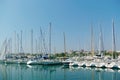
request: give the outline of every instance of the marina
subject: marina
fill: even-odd
[[[115,45],[115,41],[114,25],[114,21],[113,23],[113,36],[112,34],[113,41],[112,45],[113,49],[111,53],[113,55],[109,56],[107,56],[104,54],[106,53],[101,50],[102,48],[102,39],[101,35],[102,33],[100,31],[99,50],[99,51],[95,53],[94,51],[93,42],[93,36],[91,36],[91,50],[87,55],[81,56],[80,57],[81,53],[84,54],[85,54],[84,52],[80,52],[79,55],[75,56],[70,56],[71,54],[66,52],[66,43],[65,32],[64,35],[64,52],[60,54],[64,56],[60,57],[59,57],[54,54],[51,53],[51,40],[49,40],[49,48],[48,52],[34,54],[32,48],[33,50],[33,46],[32,45],[31,53],[27,54],[29,53],[9,53],[7,52],[8,48],[7,49],[8,45],[6,44],[7,42],[7,40],[5,40],[4,47],[3,51],[0,55],[0,67],[1,71],[0,76],[1,80],[11,80],[15,79],[22,80],[34,80],[32,79],[39,80],[37,79],[48,80],[70,80],[80,79],[91,80],[107,80],[105,79],[114,80],[118,80],[120,79],[119,74],[120,76],[120,52],[118,56],[118,54],[116,51]],[[33,76],[31,77],[25,77],[27,76]],[[14,74],[17,73],[20,75],[18,75]],[[22,30],[21,32],[21,37],[22,35]],[[32,30],[31,33],[32,34],[33,34]],[[74,53],[73,51],[72,55]],[[6,71],[3,71],[4,70]],[[27,72],[24,72],[25,71]],[[13,76],[14,75],[14,78]],[[62,77],[59,77],[60,76]],[[69,77],[70,76],[72,77]],[[109,76],[111,77],[108,77]]]
[[[26,65],[42,65],[51,66],[51,65],[55,66],[62,65],[60,66],[65,66],[70,67],[68,66],[77,67],[91,67],[92,69],[92,67],[96,68],[100,68],[115,69],[120,69],[120,59],[116,59],[112,60],[106,59],[93,58],[91,61],[91,59],[87,60],[88,59],[83,60],[79,59],[82,61],[75,60],[74,56],[73,58],[70,58],[69,60],[69,58],[65,60],[50,59],[39,58],[41,59],[39,59],[31,60],[27,58],[21,59],[23,58],[19,59],[14,59],[10,58],[12,59],[7,58],[6,60],[2,60],[1,59],[0,64],[7,64],[5,65],[9,64],[13,64]]]
[[[120,80],[120,0],[108,0],[110,1],[104,0],[10,0],[0,0],[0,58],[0,80]]]
[[[23,49],[23,32],[21,29],[20,34],[20,40],[18,36],[15,31],[15,39],[17,36],[19,41],[17,43],[17,39],[15,42],[15,45],[18,49],[15,47],[15,51],[19,52],[18,53],[14,53],[10,52],[12,49],[10,41],[6,39],[3,43],[2,48],[0,55],[0,63],[3,64],[17,64],[34,65],[54,65],[54,66],[58,65],[71,66],[88,67],[105,68],[114,69],[112,68],[119,69],[120,69],[120,53],[117,53],[116,50],[116,42],[115,31],[114,20],[112,20],[112,49],[111,53],[108,54],[111,56],[107,56],[105,55],[106,53],[103,47],[103,37],[102,28],[100,25],[99,37],[99,41],[98,39],[99,44],[98,47],[99,45],[98,51],[95,52],[94,47],[94,36],[93,27],[91,24],[91,51],[90,51],[86,53],[85,54],[84,50],[78,53],[76,57],[76,55],[71,56],[71,54],[66,51],[66,36],[64,31],[63,34],[64,52],[60,54],[59,52],[57,55],[52,53],[52,51],[51,46],[52,48],[51,40],[52,42],[51,27],[52,25],[50,21],[49,25],[49,29],[48,44],[49,42],[48,47],[47,47],[46,46],[45,38],[42,30],[40,26],[41,45],[38,45],[42,47],[43,47],[41,52],[37,53],[34,52],[33,51],[33,41],[34,37],[33,34],[33,30],[32,28],[30,33],[31,35],[30,39],[31,38],[30,42],[31,47],[30,48],[31,52],[29,53],[25,53]],[[37,52],[37,46],[38,46],[36,41],[36,52]],[[77,53],[73,51],[72,55]],[[41,48],[39,46],[39,52]],[[82,54],[85,56],[80,56]],[[48,51],[47,49],[45,48],[48,48]],[[61,57],[58,56],[61,55]]]

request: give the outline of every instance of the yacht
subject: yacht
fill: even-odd
[[[79,63],[76,61],[72,62],[71,63],[70,61],[69,66],[78,66]]]

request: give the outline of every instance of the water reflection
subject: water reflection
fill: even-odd
[[[45,66],[32,66],[32,68],[27,67],[29,66],[23,65],[0,65],[0,80],[36,80],[40,79],[44,80],[48,79],[46,80],[54,80],[55,73],[56,69],[54,66],[50,67],[49,65],[49,67]],[[58,68],[57,65],[56,67]]]
[[[69,67],[69,71],[71,72],[75,72],[76,74],[76,78],[82,80],[120,80],[120,75],[119,77],[120,73],[120,70],[107,69],[97,68],[83,67]],[[78,77],[78,73],[79,75],[81,77]]]
[[[80,67],[71,67],[55,66],[44,66],[36,65],[32,66],[28,65],[20,65],[10,64],[8,65],[0,64],[0,80],[120,80],[120,71],[118,70],[106,69],[96,68],[84,67],[86,68]]]

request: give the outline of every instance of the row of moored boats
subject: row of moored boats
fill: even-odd
[[[91,60],[77,61],[74,61],[69,59],[65,61],[64,62],[64,66],[73,66],[86,67],[91,67],[104,68],[115,68],[120,69],[120,60],[116,59],[112,60],[105,60],[99,59],[101,60],[97,59]]]

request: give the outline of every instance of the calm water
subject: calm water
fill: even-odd
[[[65,68],[62,66],[44,66],[36,65],[32,66],[12,64],[7,65],[3,64],[0,64],[0,80],[120,80],[120,72],[119,70],[105,69],[92,68],[91,70],[91,68],[87,68],[75,67]]]

